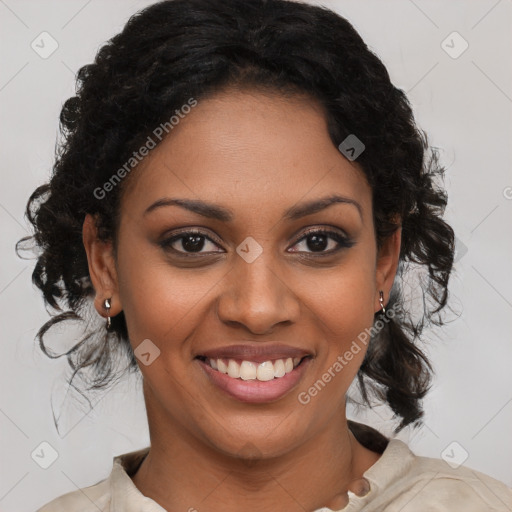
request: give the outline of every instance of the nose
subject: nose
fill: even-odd
[[[287,282],[285,274],[266,256],[265,251],[254,261],[249,263],[242,258],[236,260],[233,268],[226,277],[225,284],[217,303],[217,314],[220,320],[230,326],[243,326],[253,334],[267,334],[273,332],[277,325],[291,325],[297,322],[300,314],[300,303],[293,290],[293,282]]]

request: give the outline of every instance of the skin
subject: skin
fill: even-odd
[[[401,233],[400,229],[377,250],[372,213],[372,192],[358,164],[345,158],[330,140],[322,108],[309,97],[285,98],[276,94],[244,90],[228,90],[201,101],[144,160],[124,183],[116,260],[111,243],[99,242],[91,215],[84,220],[83,235],[98,313],[106,317],[103,300],[112,296],[111,317],[124,310],[132,348],[149,338],[161,352],[147,367],[140,360],[152,449],[132,479],[141,492],[171,512],[190,509],[228,512],[282,510],[304,512],[345,503],[348,486],[380,458],[358,443],[347,427],[344,397],[364,358],[365,347],[305,406],[296,397],[320,378],[374,320],[374,313],[380,310],[379,289],[388,298],[398,264]],[[240,402],[213,386],[193,356],[208,348],[248,342],[263,344],[276,341],[310,350],[314,356],[297,388],[272,403],[254,404]],[[230,209],[234,218],[229,222],[206,218],[177,206],[160,207],[144,216],[147,207],[163,197],[202,199]],[[330,229],[348,236],[355,243],[322,258],[304,237],[305,229]],[[157,243],[184,228],[196,228],[209,237],[196,259],[178,256],[188,251],[179,239],[165,250]],[[285,209],[336,193],[360,204],[336,203],[316,213],[293,221],[282,219]],[[250,235],[264,250],[256,260],[248,264],[235,250]],[[339,247],[336,241],[328,237],[328,245],[318,251],[326,253]]]

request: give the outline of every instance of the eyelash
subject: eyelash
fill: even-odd
[[[308,254],[323,257],[321,256],[331,255],[338,252],[343,249],[352,247],[355,242],[335,231],[323,229],[314,229],[306,232],[294,243],[294,246],[308,237],[314,235],[325,235],[333,239],[338,243],[338,247],[325,252],[306,252]],[[203,232],[198,230],[191,229],[160,242],[159,245],[165,250],[169,249],[181,257],[190,258],[195,258],[199,257],[203,254],[208,254],[208,252],[204,253],[189,253],[177,250],[170,247],[173,243],[190,235],[200,236],[208,240],[217,245],[219,245]],[[305,252],[304,251],[291,251],[302,254]],[[217,251],[213,254],[219,254]]]

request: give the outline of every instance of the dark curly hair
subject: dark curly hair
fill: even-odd
[[[115,251],[120,199],[129,175],[103,199],[97,192],[159,126],[192,97],[199,101],[228,87],[276,91],[284,95],[306,94],[318,101],[325,111],[331,140],[337,146],[352,133],[366,145],[357,161],[373,190],[373,209],[377,246],[402,225],[402,242],[399,268],[387,308],[398,307],[398,312],[371,340],[357,379],[364,401],[371,406],[373,397],[387,402],[400,422],[396,431],[409,424],[419,425],[422,414],[421,400],[430,386],[432,369],[419,344],[424,326],[444,324],[441,313],[448,299],[448,282],[454,259],[454,232],[442,218],[448,198],[437,179],[444,177],[437,150],[429,146],[426,134],[416,126],[409,101],[403,91],[393,86],[383,62],[368,48],[350,22],[326,8],[287,0],[169,0],[153,4],[132,16],[122,31],[100,48],[93,63],[83,66],[77,74],[77,94],[65,101],[60,116],[61,135],[50,181],[32,192],[25,211],[35,233],[18,241],[17,251],[31,240],[40,248],[32,279],[56,314],[36,334],[41,348],[50,358],[66,355],[73,370],[70,385],[76,374],[92,373],[88,390],[101,389],[112,381],[114,361],[127,357],[129,371],[139,370],[130,345],[123,312],[113,318],[111,332],[89,318],[83,338],[64,354],[48,353],[42,338],[54,324],[72,319],[85,321],[94,293],[82,238],[82,226],[86,213],[95,216],[100,239],[113,241]],[[412,301],[404,298],[402,285],[406,273],[415,279],[411,289],[421,291],[421,312],[413,312]]]

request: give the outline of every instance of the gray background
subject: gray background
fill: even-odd
[[[393,82],[407,92],[415,110],[417,123],[428,132],[432,144],[440,148],[447,171],[446,184],[449,194],[447,216],[458,236],[457,264],[451,283],[452,305],[462,316],[432,335],[428,351],[438,375],[426,402],[425,427],[399,434],[420,456],[445,457],[490,475],[512,486],[512,374],[510,367],[512,360],[512,205],[511,138],[512,82],[510,47],[512,1],[361,1],[321,2],[347,17],[387,66]],[[75,402],[65,386],[66,359],[48,359],[34,342],[35,331],[48,319],[39,291],[29,281],[35,260],[21,260],[14,255],[14,242],[30,232],[23,213],[29,194],[47,178],[52,162],[61,105],[74,92],[74,75],[80,66],[91,61],[102,43],[119,31],[132,13],[151,2],[139,0],[40,1],[0,0],[1,67],[0,88],[2,163],[1,167],[0,218],[1,229],[0,302],[2,332],[0,431],[0,510],[31,512],[54,497],[98,482],[110,474],[112,457],[150,444],[139,378],[126,379],[105,395],[97,395],[92,413]],[[350,413],[390,434],[389,412],[382,407],[366,413]],[[30,47],[44,30],[59,44],[57,50],[45,60]],[[45,470],[30,456],[49,443],[59,457]],[[57,351],[73,333],[68,330],[51,345]],[[60,435],[53,424],[50,400],[60,417]],[[459,55],[466,40],[470,47]]]

